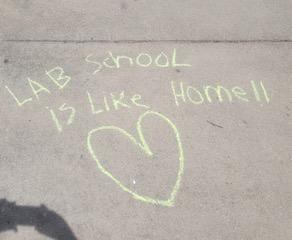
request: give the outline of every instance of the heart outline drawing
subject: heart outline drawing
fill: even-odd
[[[167,207],[173,207],[175,202],[176,197],[179,189],[184,171],[184,163],[185,159],[181,140],[179,132],[177,128],[173,122],[168,118],[162,114],[154,111],[148,110],[139,116],[138,120],[136,124],[136,128],[140,142],[134,137],[124,129],[114,126],[103,126],[93,129],[88,133],[87,140],[87,147],[91,157],[95,160],[100,171],[111,179],[124,191],[130,194],[135,199],[144,202]],[[162,119],[169,124],[174,132],[178,148],[179,158],[179,165],[178,169],[175,183],[172,188],[169,198],[165,200],[157,199],[136,193],[127,187],[107,170],[103,166],[96,155],[91,143],[92,136],[96,133],[100,131],[109,131],[107,130],[115,131],[123,135],[129,139],[132,143],[140,148],[144,153],[150,157],[154,156],[153,155],[144,137],[141,124],[144,118],[150,115],[154,115]]]

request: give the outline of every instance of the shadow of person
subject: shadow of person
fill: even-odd
[[[16,233],[18,225],[29,226],[33,226],[39,233],[47,236],[52,239],[59,240],[77,240],[77,239],[67,223],[60,215],[43,205],[39,207],[29,206],[17,206],[14,202],[10,202],[5,199],[0,199],[0,235],[2,231],[14,230]]]

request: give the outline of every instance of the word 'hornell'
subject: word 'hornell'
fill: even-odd
[[[93,60],[93,54],[86,55],[85,61],[91,64],[94,64],[96,68],[93,72],[93,75],[99,72],[104,68],[111,68],[118,69],[122,66],[137,66],[146,68],[147,67],[153,66],[161,68],[176,67],[191,67],[191,64],[185,63],[179,63],[177,59],[177,52],[175,48],[174,48],[171,55],[169,56],[163,52],[160,52],[157,56],[153,56],[147,53],[139,53],[137,56],[133,57],[122,55],[118,55],[114,56],[113,52],[108,51],[108,57],[107,57],[100,61]]]
[[[183,82],[179,82],[171,81],[171,87],[175,102],[176,106],[180,106],[180,104],[185,103],[190,103],[194,105],[200,105],[204,103],[212,103],[217,102],[221,103],[226,102],[232,103],[236,99],[245,102],[249,102],[253,100],[257,101],[261,104],[270,102],[270,98],[268,93],[262,81],[258,83],[254,81],[250,81],[250,85],[248,88],[244,89],[238,86],[235,86],[230,89],[221,85],[207,85],[200,88],[189,85],[184,84]]]

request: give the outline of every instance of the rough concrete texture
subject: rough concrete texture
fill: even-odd
[[[5,1],[0,2],[0,137],[0,239],[113,240],[286,240],[292,238],[292,112],[292,58],[291,1],[125,1]],[[119,62],[117,56],[124,56]]]
[[[264,1],[254,0],[223,0],[219,1],[207,0],[202,1],[198,0],[165,1],[161,0],[131,0],[117,1],[113,0],[101,1],[85,0],[81,1],[73,0],[30,1],[26,0],[1,0],[0,20],[2,29],[0,38],[11,39],[55,39],[62,40],[75,39],[79,40],[86,39],[108,40],[127,39],[139,39],[171,40],[175,39],[190,40],[216,40],[229,39],[234,40],[247,39],[251,40],[258,39],[292,39],[291,22],[292,1],[287,0],[268,0]]]

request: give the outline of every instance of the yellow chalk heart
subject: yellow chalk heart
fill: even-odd
[[[152,111],[146,111],[138,119],[136,128],[140,139],[139,143],[133,136],[123,129],[115,126],[104,126],[93,129],[88,133],[87,142],[87,146],[90,153],[93,158],[96,162],[98,167],[101,171],[103,173],[115,182],[121,189],[130,194],[136,199],[148,203],[155,204],[169,207],[174,206],[175,199],[177,195],[181,182],[182,177],[184,170],[184,156],[182,144],[179,132],[177,128],[173,122],[165,116],[160,113]],[[175,134],[176,141],[178,146],[179,160],[179,166],[176,181],[174,185],[170,194],[169,198],[165,200],[155,199],[147,196],[141,195],[133,191],[127,187],[107,170],[103,167],[95,153],[92,146],[91,142],[92,136],[96,133],[100,131],[106,131],[108,130],[115,131],[127,137],[133,144],[138,146],[146,155],[151,156],[153,155],[144,137],[142,130],[141,123],[145,117],[150,115],[154,115],[162,119],[170,125]]]

